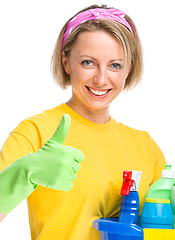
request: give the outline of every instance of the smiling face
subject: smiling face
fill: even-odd
[[[71,100],[72,106],[78,105],[79,109],[87,109],[90,111],[104,109],[108,109],[109,105],[121,92],[124,88],[126,79],[128,75],[130,67],[129,64],[124,64],[124,54],[122,46],[117,39],[104,31],[99,31],[89,32],[87,31],[80,34],[75,44],[71,49],[69,57],[65,57],[64,53],[63,51],[62,59],[63,65],[66,73],[70,75],[70,79],[72,87],[72,96]]]

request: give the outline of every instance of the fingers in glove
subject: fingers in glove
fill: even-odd
[[[74,172],[78,172],[80,170],[81,166],[77,161],[73,161],[73,163],[72,168]]]

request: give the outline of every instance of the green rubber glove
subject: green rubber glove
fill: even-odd
[[[0,173],[0,212],[7,214],[32,193],[36,188],[38,184],[42,186],[54,189],[67,191],[71,189],[73,185],[72,181],[76,179],[76,172],[80,170],[80,163],[84,158],[83,152],[72,147],[62,145],[69,129],[70,123],[70,116],[65,113],[62,118],[59,126],[54,134],[50,140],[40,149],[34,153],[30,153],[30,154],[19,159],[12,164],[1,172]]]

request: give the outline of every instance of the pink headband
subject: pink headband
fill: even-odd
[[[122,11],[114,9],[110,9],[96,8],[97,9],[93,9],[82,12],[77,15],[72,19],[68,22],[65,32],[63,36],[62,43],[62,49],[64,49],[64,46],[67,39],[69,35],[76,27],[82,23],[86,22],[90,20],[97,19],[109,19],[114,20],[122,24],[130,30],[133,35],[132,27],[131,29],[131,27],[124,17],[125,17],[125,13]]]

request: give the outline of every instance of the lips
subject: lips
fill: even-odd
[[[111,89],[97,89],[86,86],[87,90],[88,88],[89,93],[93,94],[94,96],[103,97],[104,96],[105,97],[109,91],[113,90]]]

